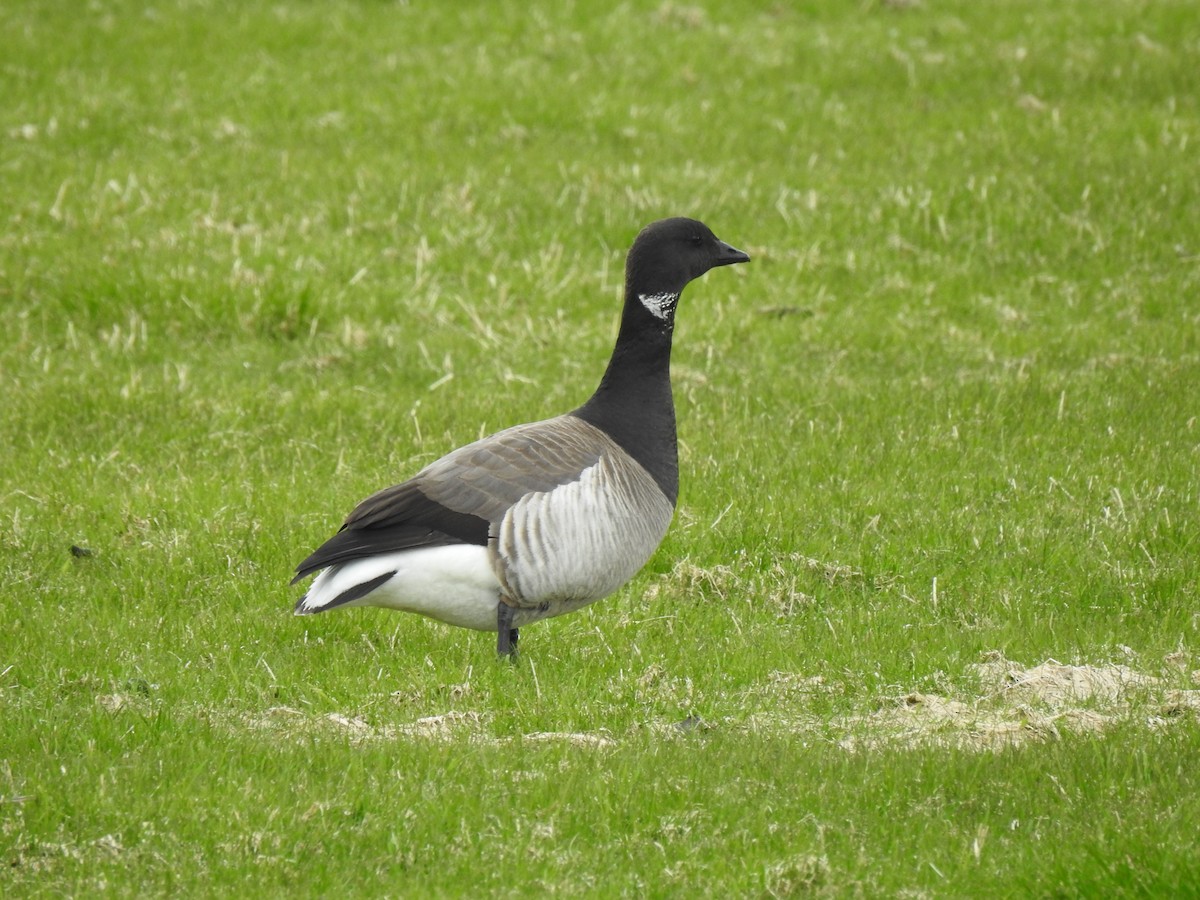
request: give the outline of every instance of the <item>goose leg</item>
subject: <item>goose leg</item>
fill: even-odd
[[[499,656],[515,657],[519,638],[518,629],[512,626],[514,608],[502,601],[498,605],[497,617],[498,631],[497,651]]]

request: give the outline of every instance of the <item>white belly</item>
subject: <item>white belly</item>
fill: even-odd
[[[358,560],[320,572],[308,591],[302,611],[316,611],[348,589],[394,571],[391,578],[365,596],[349,602],[345,606],[374,606],[418,613],[452,625],[484,631],[496,631],[500,585],[493,569],[488,548],[475,545],[450,545],[409,550]]]

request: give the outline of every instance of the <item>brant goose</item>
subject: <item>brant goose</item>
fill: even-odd
[[[404,482],[368,497],[351,512],[340,531],[299,564],[294,582],[320,572],[294,609],[297,616],[350,606],[378,606],[419,613],[456,626],[497,633],[500,655],[515,654],[519,627],[578,609],[616,591],[635,575],[655,551],[672,519],[678,488],[677,442],[669,363],[676,306],[684,286],[713,267],[749,261],[749,256],[718,239],[704,223],[686,218],[670,218],[650,224],[637,237],[627,257],[624,306],[617,340],[605,374],[592,397],[575,411],[540,422],[515,426],[449,453]]]

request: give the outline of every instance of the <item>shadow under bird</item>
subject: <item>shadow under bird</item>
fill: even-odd
[[[418,613],[457,626],[498,633],[498,653],[515,654],[519,627],[576,610],[617,591],[637,573],[656,550],[671,523],[678,492],[677,437],[669,368],[676,305],[685,286],[712,268],[749,261],[749,255],[718,239],[705,224],[689,218],[670,218],[650,224],[637,236],[627,257],[624,306],[616,345],[600,384],[590,399],[575,411],[547,420],[515,426],[453,451],[404,482],[370,495],[352,511],[339,531],[297,566],[294,582],[320,572],[294,609],[298,616],[349,606],[377,606]]]

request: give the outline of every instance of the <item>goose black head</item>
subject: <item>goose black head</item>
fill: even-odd
[[[626,269],[626,292],[651,296],[658,294],[678,295],[688,283],[714,267],[750,261],[750,256],[717,238],[705,224],[694,219],[676,217],[656,221],[642,230],[636,239],[628,255]]]

